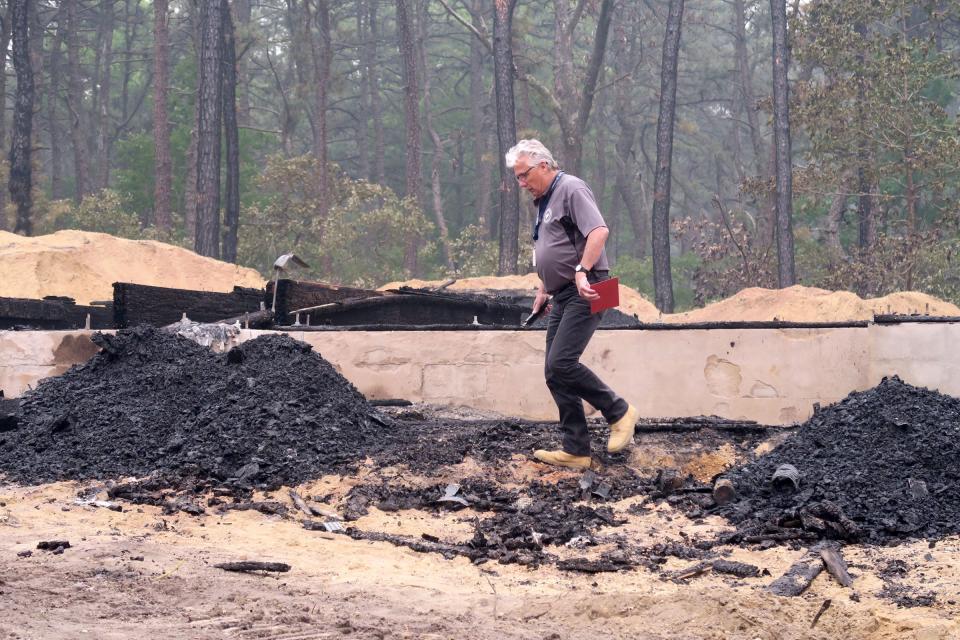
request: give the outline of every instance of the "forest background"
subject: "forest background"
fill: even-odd
[[[502,151],[519,138],[537,137],[552,149],[563,167],[589,182],[612,231],[607,248],[615,273],[669,311],[688,309],[752,286],[776,287],[797,283],[876,296],[899,290],[920,290],[960,304],[958,77],[960,73],[960,6],[956,1],[828,0],[754,2],[748,0],[237,0],[8,0],[1,3],[0,143],[11,152],[1,165],[0,228],[31,235],[72,228],[171,242],[268,273],[276,256],[293,251],[312,266],[303,276],[366,287],[409,277],[440,278],[529,271],[534,209],[502,161]],[[778,16],[783,14],[789,99],[779,107],[774,86]]]

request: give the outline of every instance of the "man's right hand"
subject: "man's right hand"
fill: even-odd
[[[532,307],[531,314],[535,314],[543,308],[543,306],[547,304],[550,298],[549,294],[542,290],[538,290],[533,303]]]

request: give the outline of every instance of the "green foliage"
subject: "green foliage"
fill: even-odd
[[[252,265],[268,276],[274,259],[279,255],[292,251],[312,266],[307,275],[317,279],[361,286],[374,286],[387,281],[409,277],[403,264],[409,242],[415,242],[421,259],[431,259],[436,250],[435,244],[427,240],[434,227],[410,200],[400,199],[388,188],[360,180],[351,180],[332,165],[328,207],[323,207],[316,160],[311,154],[287,159],[273,155],[256,182],[261,196],[259,202],[242,211],[239,245],[240,263]]]
[[[152,133],[134,133],[118,141],[115,146],[115,156],[118,161],[118,167],[114,174],[114,187],[123,197],[125,209],[137,214],[142,221],[151,221],[153,216],[155,180],[155,145]],[[273,135],[244,129],[240,131],[240,169],[241,205],[247,205],[258,199],[256,179],[262,168],[262,160],[273,141]],[[177,127],[171,133],[172,185],[172,205],[175,211],[182,209],[190,131],[187,127]],[[221,184],[225,190],[225,179]],[[182,228],[175,231],[182,233]]]
[[[864,3],[856,0],[810,4],[797,23],[797,62],[819,72],[795,84],[792,117],[808,136],[806,179],[796,182],[796,191],[822,195],[825,204],[833,191],[849,187],[842,183],[862,168],[888,221],[904,220],[907,232],[916,232],[926,223],[934,223],[953,202],[953,186],[960,177],[960,131],[944,107],[955,101],[959,71],[949,52],[938,50],[931,35],[915,24],[923,10],[889,0]]]
[[[142,237],[139,219],[136,215],[126,211],[123,200],[117,192],[109,189],[105,189],[96,194],[86,196],[79,205],[60,200],[57,205],[49,208],[50,215],[43,220],[39,233],[50,233],[57,230],[68,229],[105,233],[124,238],[137,239]]]
[[[675,310],[678,312],[688,310],[696,306],[696,292],[694,288],[695,277],[700,264],[700,258],[693,252],[671,258],[671,269],[673,277]],[[653,265],[651,256],[640,259],[629,256],[621,256],[611,270],[612,275],[619,277],[622,283],[635,289],[652,301],[655,297],[653,282]]]
[[[113,176],[115,189],[124,195],[128,210],[136,212],[146,220],[152,214],[155,179],[155,148],[152,134],[144,133],[134,133],[120,140],[115,144],[114,152],[118,162],[118,167]]]
[[[498,245],[487,238],[486,230],[480,225],[473,224],[465,227],[457,237],[450,242],[452,258],[457,269],[456,276],[461,277],[471,277],[488,275],[496,273],[498,257]]]
[[[866,297],[882,296],[896,291],[909,290],[919,290],[944,299],[954,301],[960,300],[960,242],[955,234],[943,239],[935,232],[925,232],[903,237],[880,235],[869,251],[853,253],[849,258],[834,263],[831,269],[822,270],[815,284],[824,288],[853,290]]]

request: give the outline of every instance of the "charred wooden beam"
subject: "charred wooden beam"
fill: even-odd
[[[32,329],[61,330],[86,328],[89,315],[89,329],[113,329],[113,313],[111,308],[104,306],[96,306],[76,305],[72,298],[50,296],[43,299],[0,298],[0,329],[10,329],[18,327],[28,327]]]
[[[823,548],[820,552],[820,556],[829,574],[843,587],[849,587],[853,585],[853,580],[848,571],[847,566],[838,548]]]
[[[433,541],[377,532],[367,532],[351,527],[346,529],[346,534],[353,539],[370,541],[387,542],[396,546],[403,546],[419,552],[432,553],[438,553],[447,557],[464,556],[472,560],[486,557],[486,553],[481,550],[466,545],[450,544],[437,541]]]
[[[257,571],[280,572],[286,572],[290,570],[291,566],[285,563],[273,562],[251,561],[241,561],[239,562],[228,562],[215,564],[214,567],[227,571],[236,572],[250,572]]]
[[[403,289],[390,294],[366,297],[355,297],[321,304],[308,308],[300,306],[302,323],[309,308],[310,324],[338,326],[363,325],[388,325],[411,326],[430,324],[445,324],[462,327],[475,326],[474,322],[484,325],[518,326],[525,309],[519,306],[473,296]],[[280,316],[281,304],[277,299],[278,322],[285,322],[289,325],[294,318]]]
[[[810,585],[815,578],[821,573],[824,567],[822,561],[818,558],[811,558],[808,554],[789,568],[785,574],[775,580],[767,587],[768,591],[777,595],[793,597],[801,595]]]
[[[198,322],[216,322],[226,318],[234,318],[261,310],[261,304],[265,299],[263,290],[237,287],[231,292],[209,292],[122,283],[114,283],[114,323],[116,328],[124,328],[144,324],[163,326],[179,321],[185,313],[190,320]]]
[[[359,299],[384,296],[382,292],[372,290],[340,286],[326,283],[281,279],[276,284],[276,316],[279,324],[292,324],[294,319],[289,315],[296,310],[315,307],[329,303],[338,302],[354,298]],[[274,297],[274,281],[267,284],[265,295],[268,307],[272,305]]]

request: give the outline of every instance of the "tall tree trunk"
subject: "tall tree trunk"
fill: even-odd
[[[251,124],[250,85],[250,74],[247,66],[246,57],[240,56],[237,61],[238,97],[237,107],[238,111],[238,123],[245,126]],[[241,43],[252,40],[253,36],[250,32],[252,13],[251,0],[235,0],[233,4],[233,14],[235,18],[235,24]]]
[[[684,0],[670,0],[662,54],[660,99],[657,132],[657,155],[652,217],[652,246],[655,299],[657,308],[664,313],[673,313],[674,304],[670,258],[670,240],[669,217],[671,186],[672,150],[676,101],[677,73]]]
[[[747,118],[753,156],[755,175],[764,176],[765,159],[753,84],[753,75],[748,53],[746,29],[746,16],[744,0],[734,0],[735,37],[734,41],[735,47],[740,88],[741,106]]]
[[[97,131],[97,188],[102,189],[109,187],[111,144],[111,90],[113,51],[113,34],[115,18],[115,4],[113,0],[108,0],[101,3],[101,9],[104,13],[101,18],[103,35],[101,42],[101,67],[99,97],[99,117]]]
[[[309,102],[313,98],[309,97],[312,81],[313,65],[311,59],[312,54],[310,42],[311,32],[309,14],[309,3],[313,0],[286,0],[287,10],[284,14],[290,36],[290,44],[287,51],[283,85],[292,88],[292,100],[285,101],[284,138],[284,152],[289,155],[305,152],[298,148],[295,152],[293,144],[297,137],[296,133],[301,114],[306,113],[312,131],[311,142],[306,148],[312,148],[312,140],[315,136],[315,124]]]
[[[514,79],[514,63],[512,49],[512,19],[517,0],[494,0],[493,52],[494,56],[494,75],[496,95],[497,130],[499,151],[500,183],[500,223],[498,275],[518,274],[519,200],[518,187],[513,173],[504,166],[505,153],[517,142],[513,85]]]
[[[201,7],[200,74],[198,92],[199,120],[198,124],[196,210],[197,214],[196,251],[201,255],[220,258],[220,191],[222,100],[221,68],[222,64],[222,25],[221,6],[227,0],[206,0]]]
[[[603,67],[603,62],[615,0],[602,0],[596,30],[593,36],[593,47],[584,78],[576,78],[574,70],[573,50],[574,32],[582,13],[584,2],[578,2],[574,14],[569,14],[569,0],[555,0],[555,39],[554,50],[556,103],[554,110],[562,132],[562,154],[564,165],[571,173],[579,174],[581,170],[583,140],[593,103],[595,90]]]
[[[786,0],[771,0],[771,9],[773,40],[773,94],[774,128],[776,151],[776,222],[778,261],[778,284],[781,289],[796,284],[793,235],[792,230],[792,174],[791,143],[789,125],[789,87],[788,83],[789,51],[787,33]]]
[[[199,90],[201,74],[200,64],[201,50],[201,12],[199,6],[193,5],[189,17],[191,41],[197,65],[196,74],[196,85],[197,89],[194,93],[193,121],[191,129],[187,152],[184,191],[184,227],[185,236],[193,242],[194,250],[196,250],[196,239],[198,222],[197,217],[197,199],[198,139],[201,104],[199,100]]]
[[[329,208],[329,177],[327,143],[328,139],[327,114],[328,101],[327,90],[330,80],[331,59],[333,55],[330,28],[330,10],[327,0],[317,0],[316,23],[317,32],[314,34],[310,8],[311,0],[307,0],[304,5],[305,12],[309,24],[307,31],[312,56],[314,99],[313,154],[317,161],[319,192],[319,211],[324,218]]]
[[[603,63],[614,9],[614,0],[602,0],[596,29],[593,40],[593,47],[588,64],[576,121],[577,144],[578,153],[575,165],[575,173],[579,173],[581,169],[582,155],[582,141],[586,133],[590,115],[592,110],[597,85],[604,67]]]
[[[240,178],[239,135],[236,92],[237,82],[237,60],[233,21],[231,15],[231,9],[227,1],[221,4],[223,60],[222,76],[223,98],[223,118],[226,158],[226,204],[224,214],[223,257],[225,261],[235,263],[237,259],[240,200],[239,182]]]
[[[576,136],[574,118],[576,107],[577,82],[573,57],[573,49],[574,25],[571,25],[573,8],[569,0],[554,0],[554,37],[552,58],[554,80],[553,93],[556,99],[554,110],[561,132],[561,143],[557,159],[567,171],[575,174],[579,172],[578,160],[580,142]]]
[[[11,35],[11,19],[12,15],[8,4],[7,9],[0,24],[0,103],[5,105],[7,96],[6,85],[7,52]],[[0,188],[0,230],[9,230],[10,226],[6,213],[7,197],[7,189]],[[6,148],[6,118],[0,115],[0,148]]]
[[[359,113],[354,114],[355,130],[355,137],[360,175],[369,180],[371,175],[370,152],[370,135],[371,131],[369,117],[370,111],[369,100],[370,92],[369,88],[370,80],[366,41],[369,36],[367,27],[368,21],[365,6],[365,0],[355,0],[355,11],[357,46],[356,51],[360,62],[359,71]]]
[[[823,239],[825,245],[831,252],[831,260],[835,260],[846,256],[840,238],[840,227],[845,210],[850,187],[853,181],[853,172],[849,171],[840,177],[837,183],[836,192],[832,198],[830,207],[824,223]]]
[[[417,78],[417,63],[414,39],[415,35],[410,0],[396,0],[398,46],[401,56],[402,77],[404,86],[404,106],[406,137],[406,197],[411,199],[418,210],[422,210],[421,126],[420,122],[419,101],[420,97]],[[411,234],[406,240],[405,268],[412,275],[416,273],[418,244],[417,239]]]
[[[15,96],[11,149],[9,159],[10,164],[9,189],[12,201],[16,204],[17,210],[14,232],[29,236],[32,232],[31,210],[32,206],[32,170],[31,161],[32,139],[32,123],[34,99],[34,79],[30,56],[29,11],[29,0],[11,0],[9,6],[13,45],[12,56],[17,79],[17,86]]]
[[[861,72],[856,78],[857,86],[857,120],[861,134],[858,138],[857,153],[858,166],[857,170],[858,210],[858,247],[862,253],[870,249],[876,238],[876,232],[872,198],[873,182],[870,178],[872,163],[872,155],[870,149],[870,143],[865,132],[866,126],[865,108],[867,80]],[[862,42],[866,40],[867,32],[866,25],[859,21],[855,26],[855,30]],[[865,61],[865,55],[862,48],[857,55],[858,64],[863,68]]]
[[[47,117],[50,142],[50,186],[52,198],[56,200],[62,197],[63,188],[62,181],[63,177],[62,158],[62,142],[59,121],[57,115],[57,103],[59,98],[61,79],[61,48],[64,37],[64,23],[60,21],[52,41],[49,54],[49,62],[47,66],[49,77],[49,89],[47,93]]]
[[[172,228],[171,202],[172,180],[172,165],[170,143],[170,131],[167,109],[167,98],[169,83],[169,0],[154,0],[154,99],[153,118],[155,153],[154,223],[164,237],[168,236]]]
[[[647,255],[649,229],[645,203],[638,203],[632,185],[636,183],[642,186],[642,178],[633,171],[633,148],[637,130],[635,118],[630,111],[632,98],[631,83],[619,81],[614,87],[614,110],[619,129],[619,133],[614,145],[616,151],[614,158],[616,167],[615,192],[624,206],[633,231],[634,239],[632,256],[642,259]],[[622,15],[614,22],[616,47],[612,64],[617,77],[628,77],[640,61],[639,32],[639,18]],[[628,19],[631,27],[628,36],[627,27]]]
[[[448,229],[444,212],[444,207],[442,194],[441,171],[444,155],[443,144],[434,124],[432,114],[430,70],[427,66],[424,42],[427,34],[428,27],[427,22],[428,18],[427,3],[421,3],[419,36],[417,40],[417,48],[420,66],[423,70],[423,106],[427,131],[433,145],[433,151],[431,165],[431,184],[432,202],[435,218],[438,228],[443,258],[447,270],[451,273],[455,271],[455,266],[453,262]]]
[[[379,24],[378,19],[378,4],[377,0],[371,0],[368,4],[368,14],[369,34],[367,44],[365,48],[367,60],[367,73],[368,77],[370,114],[373,128],[373,158],[371,180],[377,183],[384,181],[385,171],[384,161],[385,157],[385,140],[380,91],[380,83],[378,53]]]
[[[470,123],[473,134],[472,143],[473,169],[477,177],[475,184],[477,224],[486,229],[492,216],[490,210],[490,187],[492,164],[483,158],[488,151],[489,128],[485,126],[485,109],[489,109],[488,93],[484,85],[483,77],[486,57],[483,45],[478,38],[470,38]],[[471,8],[472,24],[478,31],[482,26],[481,13],[486,4],[483,0],[473,0]]]
[[[73,148],[75,183],[75,202],[80,203],[89,189],[88,151],[85,137],[86,127],[83,102],[83,92],[81,80],[79,35],[81,28],[78,13],[78,0],[62,0],[66,10],[66,32],[68,63],[68,107],[71,123],[71,140]]]
[[[124,51],[123,49],[123,69],[121,82],[120,105],[120,122],[126,121],[129,105],[129,82],[132,65],[132,42],[136,34],[137,21],[131,20],[131,0],[124,0],[123,17]]]

